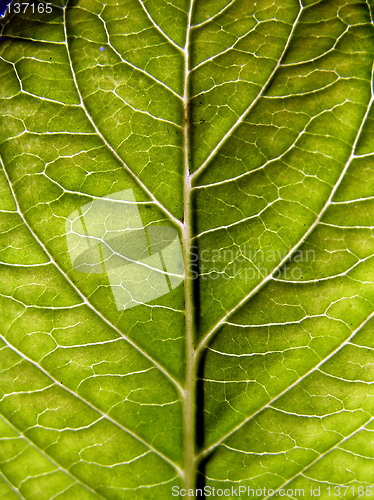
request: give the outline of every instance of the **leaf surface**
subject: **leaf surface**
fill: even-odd
[[[354,0],[283,2],[235,0],[121,0],[104,4],[95,0],[81,0],[64,5],[54,4],[52,14],[26,12],[3,20],[0,47],[0,309],[0,414],[0,496],[7,499],[171,498],[171,487],[208,486],[218,488],[245,486],[263,489],[262,499],[283,488],[300,489],[310,496],[310,488],[321,487],[321,498],[329,498],[327,486],[349,485],[345,498],[356,498],[358,488],[374,484],[373,437],[374,214],[373,4]],[[149,259],[140,267],[126,306],[118,301],[117,265],[109,270],[105,249],[124,243],[116,238],[126,221],[120,210],[105,218],[106,204],[124,203],[146,229]],[[67,232],[81,221],[82,232],[89,232],[87,211],[94,206],[104,207],[90,221],[101,227],[100,238],[90,233],[94,247],[81,269],[73,258]],[[157,269],[154,254],[163,251],[170,236],[183,254],[185,279],[180,285],[176,255],[173,270],[163,260]],[[152,243],[151,238],[162,227],[164,236]],[[125,265],[133,266],[138,254],[131,254]],[[162,294],[160,273],[167,280]]]

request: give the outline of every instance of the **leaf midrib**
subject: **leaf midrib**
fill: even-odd
[[[184,135],[185,139],[184,156],[185,171],[184,208],[184,221],[181,232],[185,235],[187,225],[192,225],[192,220],[189,214],[192,198],[192,184],[208,166],[221,148],[250,113],[265,93],[282,63],[289,47],[299,20],[305,8],[299,1],[300,7],[287,39],[281,55],[271,73],[256,97],[216,146],[204,162],[191,175],[189,168],[190,155],[189,144],[189,115],[185,116]],[[221,319],[215,324],[198,345],[194,355],[198,358],[224,323],[239,309],[261,290],[266,283],[273,278],[274,273],[286,263],[314,230],[325,213],[353,158],[355,149],[370,108],[373,98],[373,94],[352,147],[352,152],[344,168],[332,189],[329,197],[325,204],[310,227],[269,275]],[[188,109],[189,101],[189,81],[190,75],[194,68],[189,69],[189,37],[192,28],[191,17],[194,1],[191,0],[190,5],[189,19],[187,28],[186,45],[184,50],[185,64],[184,97],[184,106]],[[326,361],[322,360],[318,365],[309,371],[302,377],[256,412],[223,438],[220,442],[224,440],[257,414],[300,382]],[[194,336],[187,333],[195,321],[193,307],[189,308],[187,304],[186,321],[186,342],[187,350],[191,350],[191,343],[194,351]],[[138,1],[154,26],[165,38],[170,39],[152,19],[141,0]],[[212,451],[211,447],[199,453],[199,459]],[[191,295],[186,285],[185,299],[187,303],[190,301]],[[189,248],[191,245],[190,236],[187,234],[185,243]],[[187,360],[187,372],[190,363],[198,365],[195,360]],[[187,413],[190,417],[193,407]],[[78,83],[74,81],[79,92]],[[187,381],[187,391],[190,390]],[[342,345],[336,349],[341,350]],[[188,227],[187,232],[192,230]],[[185,441],[184,447],[188,446]]]

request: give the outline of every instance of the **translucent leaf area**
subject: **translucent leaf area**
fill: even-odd
[[[254,488],[257,498],[270,498],[269,491],[304,491],[304,498],[314,498],[310,490],[320,489],[319,498],[356,498],[374,484],[374,189],[374,5],[371,0],[133,0],[75,0],[65,4],[54,0],[51,13],[28,9],[0,20],[0,498],[4,500],[168,499],[183,488]]]

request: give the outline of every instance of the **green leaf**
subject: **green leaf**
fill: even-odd
[[[268,0],[118,0],[104,4],[95,0],[78,0],[63,6],[56,1],[51,14],[27,10],[1,20],[0,63],[0,466],[0,497],[6,499],[169,499],[182,488],[230,488],[228,498],[248,498],[246,487],[256,490],[256,498],[269,498],[271,491],[290,490],[288,496],[312,498],[311,487],[322,498],[358,498],[374,483],[374,391],[373,387],[374,267],[374,159],[373,6],[371,0],[286,0],[278,3]]]

